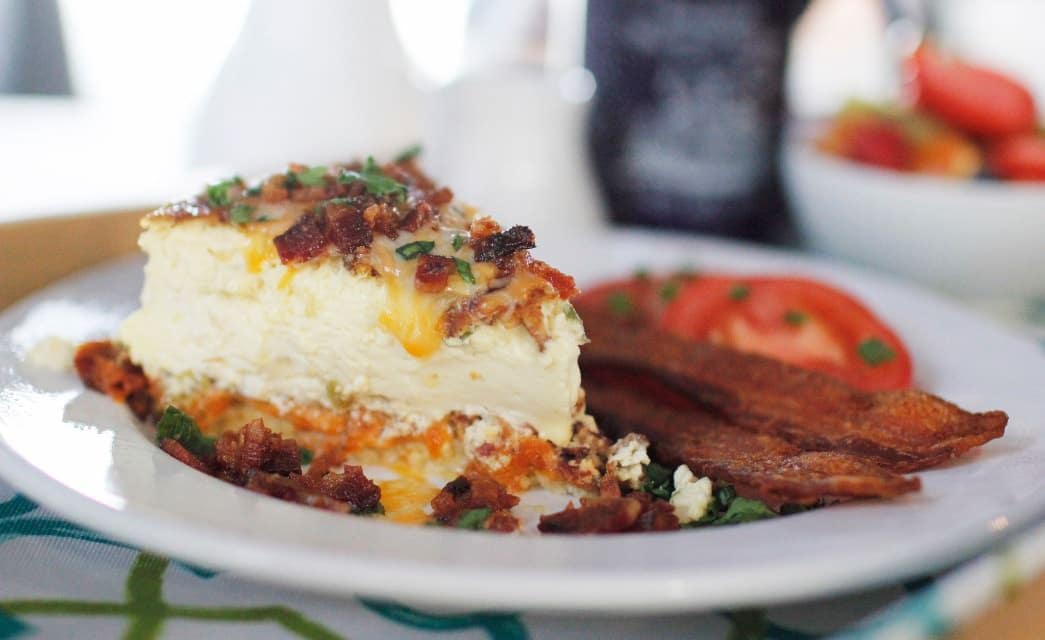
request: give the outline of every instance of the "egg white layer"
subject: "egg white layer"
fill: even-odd
[[[272,243],[240,228],[204,220],[172,221],[151,219],[140,237],[139,244],[148,255],[141,307],[124,322],[117,336],[149,376],[159,380],[170,398],[191,393],[204,384],[284,406],[314,402],[335,409],[347,400],[358,406],[388,412],[402,425],[425,426],[453,411],[503,420],[515,428],[532,427],[543,437],[561,446],[570,440],[580,393],[579,346],[584,340],[583,326],[561,302],[547,303],[543,309],[550,337],[542,350],[523,326],[479,325],[465,339],[448,339],[430,355],[415,358],[379,321],[383,313],[403,311],[402,296],[391,295],[385,279],[353,275],[338,258],[325,258],[294,267],[283,266],[273,252],[258,251]]]

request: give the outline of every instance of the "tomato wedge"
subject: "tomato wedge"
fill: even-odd
[[[803,367],[829,373],[863,390],[901,389],[910,387],[912,380],[912,364],[907,350],[896,334],[863,305],[845,293],[819,282],[796,277],[734,276],[717,274],[700,276],[687,282],[664,311],[659,324],[668,331],[696,340],[704,340],[779,359]]]
[[[943,56],[931,44],[925,43],[911,57],[912,85],[917,105],[955,126],[972,134],[987,137],[998,137],[1033,131],[1038,123],[1033,96],[1024,86],[1012,79],[997,72],[968,64],[960,60]]]
[[[1045,181],[1045,134],[1029,134],[1007,138],[999,141],[990,148],[988,155],[988,163],[992,172],[1003,179],[1023,181]]]

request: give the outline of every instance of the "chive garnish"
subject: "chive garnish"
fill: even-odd
[[[457,272],[464,281],[470,284],[475,284],[476,281],[471,269],[470,265],[467,261],[454,257]]]
[[[350,183],[361,180],[370,194],[376,196],[395,195],[401,199],[406,197],[407,190],[406,186],[384,175],[372,156],[367,158],[362,170],[358,172],[345,170],[340,174],[339,179],[341,183]]]
[[[617,316],[623,316],[632,312],[634,308],[634,304],[629,296],[623,292],[618,291],[610,294],[606,300],[612,313]]]
[[[409,260],[414,259],[423,254],[428,254],[434,249],[435,241],[415,241],[401,246],[396,249],[397,254],[404,259]]]
[[[238,203],[233,206],[229,214],[230,221],[237,224],[244,224],[249,223],[252,219],[252,215],[256,208],[254,206],[243,203]]]
[[[454,251],[458,251],[465,244],[465,238],[463,234],[458,234],[453,236],[451,243]]]
[[[787,310],[784,315],[784,321],[789,325],[796,327],[802,326],[807,322],[808,318],[807,314],[798,310]]]
[[[492,512],[492,509],[488,507],[482,507],[469,510],[460,516],[456,524],[457,528],[476,530],[480,529]]]
[[[750,288],[747,284],[738,283],[733,285],[729,292],[730,299],[737,301],[741,301],[747,298],[750,293]]]
[[[873,367],[886,363],[894,359],[896,355],[895,351],[888,345],[877,338],[873,337],[864,340],[857,345],[857,352],[859,356],[864,362]]]

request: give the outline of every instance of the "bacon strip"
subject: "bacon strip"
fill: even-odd
[[[836,451],[857,454],[893,471],[908,472],[929,468],[1003,435],[1008,418],[1004,412],[971,413],[928,393],[910,390],[869,393],[857,390],[829,376],[789,365],[778,361],[710,344],[693,342],[645,328],[625,327],[609,319],[594,315],[586,317],[586,329],[592,341],[581,352],[581,368],[609,367],[632,371],[656,378],[748,430],[781,438],[807,451]]]
[[[588,408],[597,418],[602,430],[618,438],[632,431],[646,435],[651,440],[654,457],[668,466],[686,464],[695,474],[735,486],[742,495],[758,498],[772,505],[814,503],[824,500],[897,496],[920,489],[919,479],[905,477],[884,469],[855,454],[830,451],[806,451],[778,437],[753,432],[725,421],[677,393],[635,376],[590,369],[585,371]]]

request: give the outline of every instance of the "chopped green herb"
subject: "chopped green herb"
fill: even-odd
[[[467,261],[455,257],[454,259],[458,275],[466,282],[470,284],[475,284],[476,280],[472,272],[470,265]]]
[[[482,507],[468,510],[460,516],[456,524],[456,528],[476,530],[480,529],[492,512],[492,509],[488,507]]]
[[[714,524],[719,525],[735,524],[775,517],[777,514],[770,509],[766,504],[760,501],[737,496],[729,505],[727,510],[715,520]]]
[[[650,271],[645,268],[637,268],[634,274],[634,278],[644,282],[650,278]]]
[[[863,340],[857,347],[857,351],[860,358],[869,365],[873,367],[892,361],[896,356],[895,351],[888,345],[879,339],[873,337]]]
[[[164,440],[171,439],[176,441],[196,456],[205,456],[213,452],[216,439],[204,436],[195,421],[189,416],[172,405],[168,405],[157,424],[157,442],[161,444]]]
[[[290,190],[294,189],[300,186],[300,182],[297,173],[288,170],[284,176],[284,181],[283,185],[285,189]]]
[[[674,491],[673,474],[672,470],[656,463],[651,463],[644,466],[644,472],[645,480],[642,486],[642,490],[657,498],[669,500]]]
[[[407,191],[406,186],[384,175],[372,156],[367,159],[361,172],[344,170],[338,178],[341,183],[350,183],[361,180],[370,194],[376,196],[394,195],[401,199],[405,198]]]
[[[207,197],[211,204],[217,207],[223,207],[231,204],[231,196],[229,192],[233,186],[243,186],[243,180],[238,176],[233,177],[207,186],[206,191]]]
[[[324,201],[319,204],[324,205],[354,205],[358,203],[358,199],[353,197],[335,197]]]
[[[314,459],[314,453],[310,449],[303,447],[299,447],[300,457],[300,463],[302,466],[306,466],[310,464]]]
[[[262,189],[261,185],[256,185],[249,188],[244,192],[247,197],[257,197],[261,195]]]
[[[728,485],[718,488],[715,492],[715,498],[722,509],[727,508],[737,495],[733,486]]]
[[[272,220],[270,219],[273,219],[266,215],[263,215],[258,217],[254,220],[257,222],[266,222]]]
[[[295,172],[298,182],[307,186],[321,186],[325,184],[324,178],[327,172],[327,166],[314,166],[300,172]]]
[[[730,289],[729,294],[730,299],[737,301],[741,301],[747,298],[750,293],[750,288],[747,284],[737,283]]]
[[[236,224],[244,224],[249,223],[252,219],[252,215],[256,208],[254,206],[243,203],[237,203],[232,208],[229,214],[229,219]]]
[[[795,310],[788,310],[784,315],[784,321],[789,325],[796,327],[802,326],[807,322],[808,318],[807,314],[801,311]]]
[[[352,513],[356,515],[381,515],[385,514],[385,509],[382,503],[378,502],[374,507],[367,509],[363,509],[353,508]]]
[[[396,249],[397,254],[404,259],[409,260],[414,259],[423,254],[428,254],[434,249],[435,241],[415,241],[401,246]]]
[[[630,297],[625,292],[617,291],[610,294],[606,300],[612,313],[616,316],[624,316],[630,314],[634,309],[634,304]]]
[[[465,238],[463,234],[458,234],[453,236],[451,243],[454,251],[459,251],[465,242]]]
[[[414,144],[406,148],[395,157],[394,161],[397,163],[404,163],[412,160],[422,153],[423,149],[422,145],[418,144]]]
[[[564,314],[566,318],[575,321],[579,321],[580,318],[575,308],[572,304],[568,303],[564,303]]]
[[[675,299],[678,295],[680,288],[680,283],[676,280],[669,280],[662,285],[658,293],[661,300],[665,302],[669,302]]]

